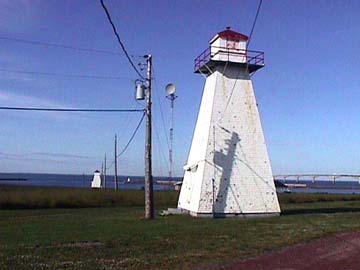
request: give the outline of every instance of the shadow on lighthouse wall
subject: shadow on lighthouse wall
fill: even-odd
[[[229,79],[240,80],[250,80],[250,76],[248,70],[246,69],[246,65],[238,65],[234,66],[226,64],[228,63],[228,62],[220,64],[220,62],[217,67],[217,71],[221,73],[224,76]]]
[[[225,140],[226,146],[224,150],[219,151],[215,151],[214,156],[214,163],[217,168],[221,169],[222,173],[218,181],[218,188],[216,193],[214,197],[213,208],[214,217],[220,217],[225,216],[226,213],[232,210],[227,208],[226,202],[229,195],[229,192],[233,193],[233,197],[236,201],[237,207],[240,208],[240,205],[234,192],[230,184],[230,178],[232,174],[236,151],[236,147],[240,139],[238,133],[232,131],[230,139]],[[229,131],[225,131],[229,133]]]

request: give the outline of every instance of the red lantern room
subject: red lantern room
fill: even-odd
[[[251,73],[263,67],[264,65],[264,53],[259,51],[253,51],[247,50],[247,46],[248,36],[234,31],[227,27],[224,31],[217,33],[210,41],[210,46],[195,59],[195,73],[200,73],[207,74],[211,73],[216,66],[223,65],[227,62],[233,64],[243,66],[248,69],[248,72]]]

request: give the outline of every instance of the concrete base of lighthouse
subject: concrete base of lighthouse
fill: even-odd
[[[196,217],[233,217],[244,218],[277,216],[280,212],[280,207],[278,201],[271,168],[256,101],[248,69],[228,62],[221,65],[217,65],[212,68],[212,73],[207,76],[200,108],[187,163],[184,167],[185,173],[177,207],[184,212]]]
[[[275,217],[280,215],[280,213],[258,213],[254,214],[230,213],[198,213],[186,210],[187,209],[173,208],[168,208],[167,210],[163,210],[160,214],[165,216],[166,215],[189,215],[193,217],[206,218],[260,218],[271,217]]]
[[[280,215],[280,213],[279,212],[275,213],[258,213],[254,214],[232,213],[198,213],[190,211],[184,209],[180,209],[183,214],[187,214],[193,217],[204,218],[256,218],[275,217]]]

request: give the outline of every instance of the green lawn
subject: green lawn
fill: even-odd
[[[135,206],[123,206],[95,208],[0,210],[0,269],[201,269],[216,269],[240,259],[255,256],[264,252],[336,232],[360,230],[360,202],[356,196],[325,196],[283,194],[281,197],[283,214],[279,217],[255,219],[197,219],[186,216],[157,216],[157,220],[149,221],[143,219],[143,207]],[[177,196],[161,192],[155,196]],[[156,210],[166,209],[164,205]],[[300,203],[295,201],[309,201]]]

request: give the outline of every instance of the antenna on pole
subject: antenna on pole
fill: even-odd
[[[171,83],[170,83],[166,85],[165,89],[167,94],[166,98],[170,100],[171,104],[171,113],[170,128],[169,133],[170,131],[170,137],[169,158],[169,178],[171,179],[173,176],[173,130],[174,132],[173,125],[174,105],[174,101],[178,96],[175,95],[176,89],[176,88],[175,84]]]

